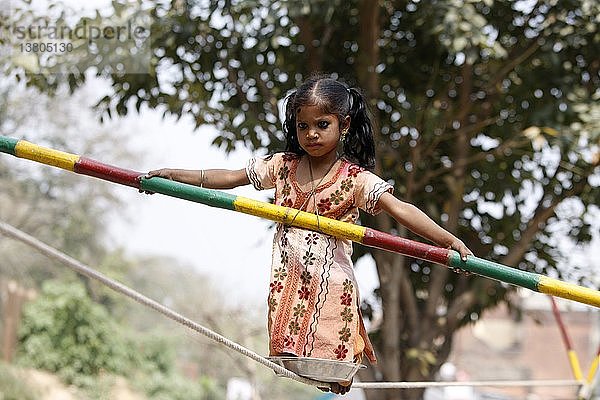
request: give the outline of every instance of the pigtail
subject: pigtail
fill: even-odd
[[[375,147],[373,135],[373,129],[367,106],[366,101],[362,94],[356,88],[348,88],[349,98],[349,112],[348,114],[351,118],[350,128],[343,142],[343,151],[344,155],[357,164],[368,169],[373,169],[375,166]]]
[[[296,99],[297,91],[294,91],[288,95],[284,103],[285,120],[283,124],[283,131],[286,137],[286,147],[285,151],[291,152],[300,155],[304,154],[305,152],[301,147],[298,140],[296,124],[296,111],[294,106]]]

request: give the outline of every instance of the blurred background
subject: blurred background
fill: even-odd
[[[283,150],[281,105],[285,95],[312,74],[320,71],[364,90],[376,123],[377,173],[394,185],[397,197],[413,203],[460,238],[480,257],[595,289],[600,288],[600,57],[600,5],[594,1],[367,1],[178,0],[174,1],[44,1],[0,0],[0,134],[143,172],[155,168],[243,168],[248,158]],[[23,244],[0,235],[0,333],[1,337],[0,392],[2,399],[326,399],[334,396],[277,376],[273,372],[40,255]],[[0,219],[188,317],[266,356],[266,309],[273,223],[249,216],[137,191],[1,154],[0,159]],[[356,270],[363,299],[362,310],[380,361],[359,374],[360,381],[573,380],[572,366],[549,297],[480,277],[454,274],[444,267],[355,245]],[[465,387],[406,390],[352,390],[345,399],[577,399],[578,387]],[[600,324],[598,309],[567,301],[556,302],[585,378],[599,352]],[[387,217],[361,215],[362,225],[414,239],[419,239]],[[231,192],[267,202],[274,194],[241,187]],[[597,398],[592,389],[584,397]]]

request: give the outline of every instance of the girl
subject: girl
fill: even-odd
[[[275,204],[355,224],[359,215],[358,208],[375,215],[383,210],[412,231],[438,245],[455,249],[465,258],[471,252],[459,239],[439,226],[417,208],[394,197],[391,185],[369,171],[375,164],[373,133],[364,98],[359,91],[333,79],[318,77],[308,80],[288,96],[285,102],[285,121],[282,127],[287,139],[287,151],[262,158],[252,158],[244,170],[193,170],[163,169],[149,172],[147,177],[156,176],[214,189],[228,189],[251,183],[258,190],[275,188]],[[288,355],[360,362],[364,353],[373,364],[376,359],[364,326],[359,307],[360,302],[351,259],[352,245],[350,241],[278,223],[274,237],[272,266],[268,304],[268,326],[271,356]],[[345,393],[351,386],[332,384],[333,392]]]

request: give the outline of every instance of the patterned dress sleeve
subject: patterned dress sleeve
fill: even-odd
[[[279,162],[281,157],[277,154],[264,157],[254,157],[249,160],[246,166],[246,174],[250,182],[254,187],[255,189],[260,190],[275,188],[276,176],[275,172],[277,163]]]
[[[386,192],[393,193],[393,186],[376,175],[369,171],[363,170],[357,175],[357,185],[355,195],[356,206],[372,215],[377,215],[382,211],[377,204],[382,194]]]

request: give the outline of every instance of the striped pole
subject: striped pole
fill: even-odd
[[[568,283],[542,275],[520,270],[472,256],[465,261],[461,260],[459,252],[406,239],[372,229],[323,217],[286,207],[279,206],[215,190],[202,188],[157,177],[146,179],[143,173],[124,169],[101,163],[91,159],[39,146],[26,141],[0,136],[0,151],[16,156],[82,174],[147,191],[158,193],[199,203],[206,205],[245,213],[277,222],[315,231],[356,242],[368,246],[382,249],[462,270],[539,292],[595,306],[600,308],[600,291]]]
[[[583,381],[583,377],[578,357],[573,347],[571,339],[568,333],[555,299],[553,296],[549,296],[551,302],[553,313],[561,334],[561,337],[565,346],[572,371],[574,378],[579,381]]]

